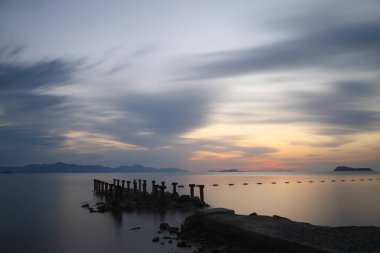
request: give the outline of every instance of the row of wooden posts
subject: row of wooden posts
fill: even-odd
[[[108,183],[100,180],[94,179],[94,191],[98,193],[102,193],[117,197],[123,198],[123,194],[126,190],[127,195],[132,191],[131,184],[132,182],[133,186],[133,193],[136,194],[141,191],[143,195],[147,195],[147,180],[143,180],[139,179],[138,180],[134,179],[133,182],[124,180],[113,179],[113,184]],[[161,185],[157,184],[155,180],[152,180],[152,192],[151,192],[153,196],[158,196],[159,192],[161,197],[164,197],[166,187],[164,181],[161,182]],[[194,188],[197,187],[199,188],[200,201],[204,202],[204,190],[205,186],[203,185],[189,184],[190,192],[190,197],[194,199]],[[177,194],[177,187],[178,183],[173,181],[172,186],[172,194],[175,195]],[[125,188],[125,183],[127,184]]]

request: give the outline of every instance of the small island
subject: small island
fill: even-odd
[[[357,171],[364,172],[373,171],[372,169],[368,168],[353,168],[345,166],[339,166],[335,168],[334,171],[339,171],[337,172],[344,171]]]
[[[225,170],[208,170],[208,172],[243,172],[245,171],[241,171],[237,169],[227,169]]]

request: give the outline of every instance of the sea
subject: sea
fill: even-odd
[[[189,194],[189,184],[204,184],[205,201],[212,207],[222,207],[232,209],[239,214],[279,215],[295,221],[327,226],[380,226],[380,172],[320,172],[316,173],[270,172],[246,172],[241,173],[170,174],[155,173],[151,174],[136,174],[132,173],[114,174],[109,173],[95,174],[64,173],[60,174],[0,174],[0,252],[5,253],[34,252],[38,253],[113,252],[190,252],[194,250],[176,248],[175,241],[171,244],[166,241],[162,244],[151,242],[154,237],[163,235],[158,234],[160,222],[166,222],[173,226],[179,226],[192,211],[167,211],[163,213],[144,211],[124,212],[120,214],[104,213],[91,213],[80,205],[87,202],[93,205],[102,199],[93,193],[93,178],[110,182],[114,179],[126,180],[141,179],[158,182],[165,181],[169,192],[173,181],[185,186],[177,189],[180,194]],[[199,195],[199,191],[196,187],[194,195]]]

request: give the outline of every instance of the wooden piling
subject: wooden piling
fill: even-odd
[[[189,184],[190,190],[190,197],[193,198],[194,198],[194,190],[195,184]]]
[[[203,203],[204,201],[204,187],[206,186],[202,185],[197,185],[198,189],[199,187],[200,195],[200,199]]]

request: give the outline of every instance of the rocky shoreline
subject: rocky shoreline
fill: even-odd
[[[337,227],[317,226],[306,223],[296,222],[280,216],[262,216],[254,213],[250,215],[238,215],[232,210],[221,208],[198,210],[192,215],[187,218],[181,228],[180,238],[191,244],[192,242],[201,245],[195,252],[268,252],[342,252],[346,253],[373,252],[380,252],[380,227],[363,227],[357,226]]]

